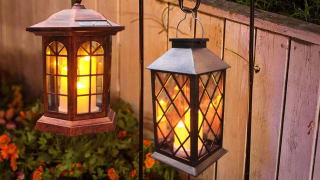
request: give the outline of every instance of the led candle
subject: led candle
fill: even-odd
[[[157,108],[157,114],[158,112],[157,118],[157,122],[159,122],[160,121],[159,125],[158,125],[161,130],[161,133],[159,129],[158,130],[158,137],[161,142],[167,134],[167,122],[166,122],[167,120],[165,116],[162,115],[164,114],[161,108],[162,106],[163,109],[165,111],[167,103],[166,105],[166,102],[164,100],[160,100],[159,103],[160,103]],[[160,104],[161,106],[160,108],[160,106]],[[159,120],[161,119],[161,121]],[[162,134],[163,132],[163,136]],[[162,120],[161,118],[162,117]]]
[[[89,80],[90,76],[86,77],[80,77],[78,80],[77,85],[77,89],[78,95],[89,95],[90,79]],[[77,102],[77,112],[80,113],[88,113],[89,111],[89,96],[79,96]],[[79,60],[79,67],[80,75],[88,75],[90,74],[90,56],[84,56],[86,57],[81,57]],[[96,93],[96,88],[97,82],[96,84],[97,79],[96,76],[91,76],[91,95]],[[96,65],[96,61],[97,61],[96,57],[91,57],[91,74],[96,74],[96,69],[97,71]],[[91,112],[95,112],[99,111],[99,109],[96,105],[96,98],[91,97]]]
[[[176,134],[174,137],[174,151],[175,151],[182,145],[180,144],[182,143],[188,138],[189,134],[182,120],[180,120],[178,124],[175,128],[174,130]],[[189,156],[190,154],[190,137],[183,145],[184,148],[188,154]],[[184,151],[182,147],[178,150],[177,155],[182,157],[186,157],[185,151]],[[180,140],[182,142],[180,143],[179,141]],[[180,139],[178,140],[178,137]]]
[[[97,86],[97,76],[92,76],[91,79],[91,94],[96,94],[97,92],[96,88]],[[91,67],[91,74],[97,74],[97,61],[96,57],[92,56],[94,57],[91,57],[91,62],[92,60]],[[91,112],[98,112],[99,110],[98,106],[97,108],[96,100],[96,96],[93,96],[91,99]]]
[[[175,152],[188,137],[189,135],[187,129],[189,130],[190,132],[190,110],[188,110],[186,114],[185,113],[184,121],[187,127],[187,128],[185,126],[182,120],[180,120],[178,124],[174,129],[177,135],[177,136],[174,137],[174,150]],[[200,111],[198,113],[198,123],[199,135],[202,140],[203,138],[203,127],[202,125],[203,117]],[[189,138],[183,145],[183,146],[188,154],[189,156],[190,154],[190,136]],[[186,157],[185,151],[184,151],[182,147],[178,150],[177,155],[178,155],[182,157]],[[199,139],[198,146],[198,152],[200,152],[202,145],[201,141]],[[179,142],[180,139],[181,143]]]
[[[67,95],[68,93],[68,81],[67,77],[60,77],[60,86],[59,93],[62,94]],[[68,101],[68,97],[66,96],[60,96],[59,107],[59,112],[67,113]],[[67,71],[68,71],[66,63],[62,64],[61,65],[61,74],[63,75],[67,75]]]
[[[89,88],[90,86],[89,81],[89,77],[80,77],[79,79],[78,77],[77,88],[77,94],[80,95],[88,95],[89,93]],[[86,57],[81,57],[79,58],[78,69],[80,75],[89,75],[90,73],[90,56],[84,56]],[[89,97],[87,96],[79,96],[77,100],[77,112],[80,113],[88,113],[89,111]]]

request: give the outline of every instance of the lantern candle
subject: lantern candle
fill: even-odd
[[[90,76],[86,77],[80,77],[78,80],[77,85],[77,89],[78,95],[87,95],[89,94],[90,80]],[[80,75],[89,75],[90,73],[90,56],[86,56],[79,59],[79,67]],[[84,96],[82,97],[78,97],[77,104],[77,112],[80,113],[88,113],[89,111],[89,98],[88,96]],[[92,76],[91,79],[91,94],[95,94],[96,92],[96,76]],[[91,74],[96,74],[96,59],[95,57],[91,57]],[[95,98],[91,98],[91,112],[95,112],[99,111],[99,109],[96,105],[96,100]]]
[[[184,121],[187,127],[187,129],[185,126],[182,120],[180,120],[178,124],[175,128],[174,130],[176,134],[174,138],[174,150],[175,152],[188,137],[189,137],[189,138],[183,145],[189,156],[190,154],[190,138],[189,136],[188,129],[190,132],[190,110],[188,110],[188,111],[185,115]],[[200,128],[199,135],[200,138],[203,139],[203,127],[202,125],[203,117],[200,111],[198,113],[198,128]],[[178,155],[182,157],[187,157],[182,147],[178,150],[177,155]],[[202,144],[198,143],[198,151],[199,153],[202,147]],[[181,143],[179,142],[180,139]]]
[[[158,123],[160,120],[159,127],[161,129],[161,133],[159,129],[158,131],[158,136],[160,141],[164,139],[164,135],[165,137],[167,133],[167,122],[166,122],[167,120],[165,116],[163,116],[164,114],[165,113],[161,110],[163,109],[165,111],[167,103],[166,105],[166,102],[164,100],[160,100],[160,105],[158,105],[157,112],[158,112],[157,121]],[[162,109],[161,108],[162,106]]]
[[[59,108],[59,112],[67,113],[68,97],[66,96],[60,96]],[[59,91],[60,93],[66,95],[64,94],[68,94],[68,81],[67,77],[60,77],[61,79],[60,83],[60,87]],[[67,75],[67,70],[68,72],[67,65],[65,64],[63,64],[61,70],[61,74],[63,75]]]

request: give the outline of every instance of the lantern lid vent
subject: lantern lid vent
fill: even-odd
[[[90,9],[86,9],[82,4],[77,3],[70,9],[66,9],[56,13],[52,15],[46,20],[25,29],[31,32],[40,32],[63,31],[84,31],[82,30],[91,31],[106,31],[114,34],[120,31],[124,30],[124,26],[121,26],[107,19],[101,14],[95,11]]]
[[[212,52],[206,47],[206,42],[210,39],[170,39],[172,42],[172,49],[169,50],[164,54],[147,67],[147,69],[159,71],[171,72],[194,75],[198,75],[211,72],[218,71],[230,68],[230,66]]]

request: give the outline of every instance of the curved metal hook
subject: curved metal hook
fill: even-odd
[[[202,40],[204,36],[204,28],[202,22],[196,17],[194,12],[192,10],[191,12],[193,17],[196,21],[200,23],[202,30]],[[178,33],[180,24],[185,20],[186,20],[187,14],[186,12],[184,18],[180,20],[177,26],[176,31],[176,38],[178,38]],[[196,24],[195,25],[196,27]]]
[[[183,0],[179,0],[179,5],[181,10],[185,13],[192,13],[197,11],[201,3],[201,0],[197,0],[196,3],[195,7],[192,9],[185,9],[183,5]]]

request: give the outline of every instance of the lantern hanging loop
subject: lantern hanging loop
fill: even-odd
[[[82,0],[75,0],[75,3],[81,4]]]
[[[198,22],[199,22],[199,24],[201,25],[202,33],[202,37],[201,37],[203,40],[204,36],[204,27],[202,23],[199,18],[197,18],[194,11],[192,9],[192,16],[195,21],[195,23]],[[185,14],[184,18],[180,20],[177,26],[176,31],[176,38],[178,38],[179,27],[181,23],[185,20],[186,20],[187,14],[189,13],[185,13]],[[196,24],[195,25],[196,27]]]
[[[197,0],[196,3],[195,7],[192,9],[188,9],[184,8],[183,4],[183,0],[179,0],[179,5],[181,10],[185,13],[193,13],[197,11],[198,10],[201,3],[201,0]]]

